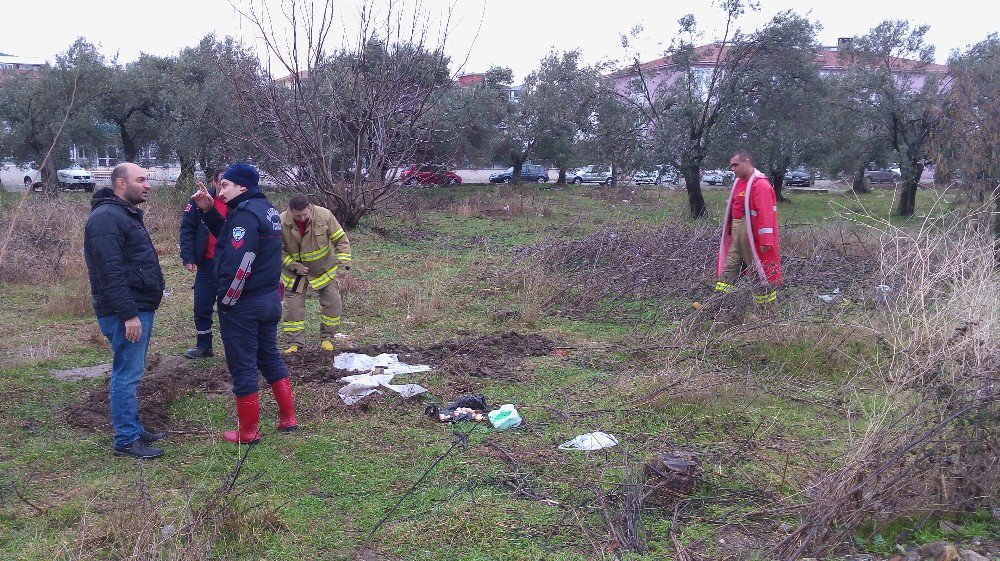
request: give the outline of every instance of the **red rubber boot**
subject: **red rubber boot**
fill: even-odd
[[[238,420],[238,430],[234,431],[226,431],[223,436],[227,441],[240,444],[250,444],[258,442],[262,437],[259,431],[259,400],[258,393],[254,393],[249,395],[236,398],[236,404]]]
[[[286,377],[271,384],[271,388],[278,406],[279,414],[279,419],[275,430],[283,432],[292,432],[298,430],[297,422],[295,415],[293,396],[289,378]]]

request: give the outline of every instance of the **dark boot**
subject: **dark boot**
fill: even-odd
[[[259,402],[258,393],[249,394],[251,395],[236,398],[236,404],[238,420],[238,430],[234,431],[226,431],[223,436],[227,441],[242,444],[250,444],[258,442],[262,437],[258,430],[259,422]]]
[[[184,357],[194,359],[205,358],[214,356],[212,338],[212,333],[210,331],[206,333],[199,333],[197,336],[196,348],[186,350]]]
[[[186,358],[193,359],[197,359],[210,357],[215,356],[211,348],[206,348],[198,347],[196,348],[188,349],[184,355]]]
[[[139,439],[143,441],[146,444],[150,444],[157,441],[161,440],[166,437],[165,433],[150,432],[145,430],[139,435]]]
[[[115,446],[114,451],[114,456],[129,456],[140,459],[152,459],[164,455],[164,450],[160,448],[150,446],[140,438],[124,446]]]
[[[293,397],[290,381],[287,377],[271,384],[271,388],[278,406],[279,414],[279,418],[276,429],[282,432],[292,432],[298,429],[297,422],[295,415]]]

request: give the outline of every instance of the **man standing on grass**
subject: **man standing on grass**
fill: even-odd
[[[215,207],[215,200],[202,182],[191,200],[203,211],[202,220],[216,238],[215,268],[218,285],[217,300],[220,331],[236,398],[238,429],[224,433],[225,440],[235,443],[252,444],[262,439],[259,429],[259,374],[263,375],[270,385],[278,406],[279,419],[276,427],[278,431],[289,432],[298,430],[288,370],[277,348],[277,325],[281,318],[281,304],[278,292],[282,250],[280,215],[259,188],[259,171],[247,163],[233,163],[223,173],[218,192],[228,209],[225,219]]]
[[[745,276],[755,275],[759,283],[760,291],[755,297],[758,304],[776,301],[776,287],[782,284],[782,276],[778,243],[777,207],[775,191],[765,175],[753,167],[750,154],[742,149],[733,153],[730,165],[736,177],[723,222],[723,231],[718,254],[716,291],[727,293],[734,291],[736,282]]]
[[[111,186],[98,190],[92,197],[92,210],[85,227],[84,252],[92,293],[92,302],[102,333],[108,340],[113,352],[113,363],[110,382],[110,399],[111,419],[114,430],[114,454],[146,459],[160,457],[165,451],[150,444],[163,438],[164,434],[148,432],[139,420],[137,392],[144,373],[155,312],[161,302],[165,284],[157,254],[143,220],[143,212],[136,207],[148,200],[150,187],[146,171],[133,163],[122,163],[115,167],[110,178]]]
[[[191,359],[210,357],[214,356],[213,349],[212,324],[218,287],[215,275],[215,260],[216,238],[202,222],[203,210],[190,202],[185,208],[180,228],[180,254],[185,268],[191,272],[196,272],[194,284],[194,322],[196,329],[196,346],[186,351],[184,356]],[[210,177],[212,188],[208,193],[214,198],[214,206],[224,219],[228,210],[224,201],[217,194],[224,169],[212,170]]]
[[[283,254],[281,279],[285,287],[286,301],[283,329],[291,344],[284,352],[292,354],[305,346],[305,300],[308,289],[318,292],[321,307],[320,324],[321,348],[326,351],[334,352],[337,329],[341,325],[342,303],[341,296],[336,278],[338,270],[349,269],[352,256],[349,240],[340,224],[329,210],[320,206],[311,204],[307,196],[301,193],[291,195],[288,211],[281,213]]]

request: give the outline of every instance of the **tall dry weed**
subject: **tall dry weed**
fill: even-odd
[[[915,231],[887,223],[878,224],[881,236],[881,265],[873,281],[877,283],[859,321],[874,333],[887,351],[861,359],[870,379],[880,383],[871,391],[855,396],[853,408],[862,419],[849,436],[841,462],[819,473],[803,491],[803,522],[773,551],[778,559],[797,559],[804,555],[823,556],[829,554],[864,522],[890,520],[897,516],[927,512],[964,511],[997,504],[1000,479],[995,468],[1000,458],[1000,411],[995,373],[1000,366],[1000,294],[996,289],[1000,281],[994,255],[994,241],[988,224],[966,215],[949,215],[924,221]]]

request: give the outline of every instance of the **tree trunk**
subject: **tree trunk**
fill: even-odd
[[[196,163],[194,158],[185,154],[178,152],[178,159],[181,165],[181,172],[175,185],[179,187],[185,186],[190,187],[195,184],[195,178],[194,174]]]
[[[122,143],[124,157],[124,161],[133,163],[136,161],[138,154],[138,149],[132,137],[129,133],[124,122],[118,122],[117,125],[119,129]]]
[[[682,171],[685,179],[686,189],[689,201],[689,210],[691,218],[701,218],[707,216],[707,211],[705,202],[700,183],[700,167],[696,164],[692,166],[685,166]]]
[[[566,185],[566,168],[560,167],[558,171],[558,177],[556,183],[560,185]]]
[[[872,192],[865,183],[864,174],[865,170],[864,166],[860,166],[855,172],[852,179],[852,189],[856,194],[869,193]]]
[[[56,171],[55,164],[50,157],[39,170],[43,194],[50,197],[54,197],[58,195],[60,186]]]
[[[896,214],[900,216],[913,216],[915,212],[915,198],[923,168],[923,164],[918,161],[901,162],[901,181],[902,185],[898,204]]]
[[[360,203],[349,209],[339,203],[336,197],[330,193],[326,193],[324,200],[325,207],[332,212],[337,220],[345,230],[352,230],[359,224],[361,217],[369,210],[366,206]]]
[[[783,187],[785,176],[784,168],[777,170],[770,170],[771,181],[776,195],[776,200],[779,202],[788,202],[788,199],[783,194]]]
[[[513,173],[511,182],[516,185],[520,185],[522,183],[521,176],[522,169],[526,158],[514,155],[512,155]]]

